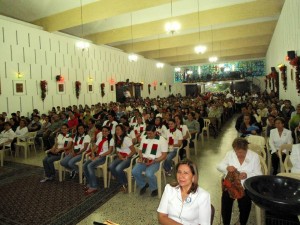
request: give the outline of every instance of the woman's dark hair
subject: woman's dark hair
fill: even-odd
[[[122,145],[125,137],[127,136],[127,134],[125,126],[124,126],[120,124],[118,124],[115,129],[117,129],[117,127],[120,127],[121,131],[122,129],[122,134],[119,138],[115,132],[114,137],[116,149],[117,147],[120,148],[121,148]]]
[[[110,127],[106,126],[104,126],[103,125],[102,130],[105,129],[106,129],[110,132],[109,133],[107,137],[108,141],[108,147],[110,143],[110,141],[112,138],[111,130]]]
[[[276,117],[274,121],[275,123],[277,120],[281,121],[281,123],[285,124],[285,119],[282,117]]]
[[[66,126],[68,129],[69,127],[67,123],[65,123],[61,125],[61,127]]]
[[[132,125],[131,127],[130,124],[127,122],[123,122],[125,123],[122,123],[125,128],[128,127],[129,128],[127,132],[127,134],[131,134],[130,133],[133,129]]]
[[[95,126],[96,129],[101,130],[102,128],[102,127],[101,123],[96,123]]]
[[[156,117],[155,120],[158,119],[159,119],[159,123],[158,127],[161,128],[163,124],[163,120],[162,117]]]
[[[180,120],[180,125],[183,125],[183,120],[182,117],[179,115],[174,116],[174,120],[177,117]],[[175,120],[174,121],[175,121]]]
[[[78,131],[79,127],[83,127],[84,129],[84,134],[86,135],[87,134],[87,130],[85,125],[83,124],[79,124],[76,128],[76,132],[78,135]]]
[[[174,122],[172,123],[176,124],[175,119],[171,118],[171,120],[170,118],[168,122]]]
[[[153,124],[149,124],[148,126],[147,124],[146,131],[156,132],[156,126]]]
[[[244,138],[240,137],[236,138],[235,138],[232,144],[233,149],[242,149],[246,151],[247,151],[249,142]]]
[[[188,159],[185,159],[181,161],[176,165],[176,173],[177,173],[180,166],[183,165],[187,165],[190,169],[193,175],[192,185],[188,192],[188,194],[196,192],[198,187],[198,170],[196,164],[192,161]],[[178,186],[178,180],[177,182],[172,184],[173,188],[174,187]]]

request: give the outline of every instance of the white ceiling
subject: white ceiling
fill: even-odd
[[[199,35],[199,21],[201,40],[204,44],[211,45],[211,38],[212,34],[222,43],[232,42],[237,44],[228,48],[228,54],[237,51],[237,55],[231,54],[221,56],[223,61],[242,58],[251,58],[264,57],[282,7],[285,0],[199,0],[199,13],[200,17],[198,22],[198,0],[172,0],[172,17],[171,13],[171,0],[153,0],[149,1],[143,0],[81,0],[38,0],[0,0],[0,14],[27,22],[42,25],[47,30],[64,32],[79,37],[84,36],[96,44],[105,44],[119,48],[126,52],[130,52],[129,47],[133,41],[135,46],[134,51],[148,58],[154,58],[174,65],[192,63],[206,63],[206,56],[195,56],[192,49],[196,42]],[[248,46],[240,44],[239,39],[245,39],[255,36],[260,37],[262,34],[266,40],[258,52],[248,52],[244,49]],[[182,29],[175,35],[166,34],[163,29],[165,21],[176,20],[182,23]],[[246,32],[247,25],[260,25],[265,24],[261,29],[251,28],[254,32],[237,38],[236,30],[244,28],[240,33]],[[163,51],[167,57],[154,57],[154,52]],[[226,36],[224,32],[232,33],[232,37]],[[162,46],[156,45],[159,38]],[[71,22],[68,24],[58,24],[61,22]],[[174,43],[167,46],[163,43]],[[191,50],[184,51],[183,47]],[[83,34],[81,23],[83,23]],[[132,28],[131,25],[131,15],[132,17]],[[265,32],[266,28],[270,33]],[[81,21],[81,12],[83,17]],[[181,51],[177,51],[180,47]]]

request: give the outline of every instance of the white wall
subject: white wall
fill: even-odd
[[[280,78],[279,85],[280,85],[279,92],[281,99],[290,99],[294,105],[299,104],[300,100],[296,88],[295,75],[293,75],[294,80],[291,80],[291,71],[292,67],[285,59],[287,51],[294,50],[300,55],[300,0],[286,0],[274,33],[267,53],[266,58],[267,72],[270,73],[271,71],[271,67],[277,67],[278,64],[283,63],[287,66],[287,88],[286,92],[283,88],[283,83]],[[264,82],[263,84],[263,91],[264,89]],[[276,70],[280,73],[278,69]]]
[[[45,112],[53,106],[66,106],[76,104],[86,104],[90,105],[99,102],[103,102],[116,101],[115,92],[111,92],[108,81],[113,78],[116,82],[130,80],[130,82],[144,82],[144,87],[142,93],[142,97],[148,97],[153,98],[157,96],[164,97],[170,95],[168,85],[172,84],[172,94],[180,93],[184,95],[185,91],[181,84],[173,84],[173,70],[171,66],[167,65],[162,69],[156,69],[156,61],[141,58],[135,63],[129,63],[127,54],[115,49],[105,46],[101,46],[91,45],[89,49],[84,51],[79,50],[76,46],[77,39],[64,35],[46,32],[38,27],[4,17],[0,15],[0,77],[1,81],[0,112],[5,111],[11,113],[20,110],[24,116],[35,108]],[[58,94],[55,76],[61,73],[65,79],[66,94]],[[26,90],[24,95],[15,95],[14,90],[14,81],[23,80],[26,84]],[[48,83],[48,92],[44,103],[41,98],[40,81],[45,79]],[[75,80],[81,81],[81,92],[78,100],[75,95]],[[159,83],[155,92],[151,86],[151,95],[148,94],[148,84],[156,80]],[[87,89],[89,76],[93,77],[93,83],[94,89],[92,93],[88,93]],[[105,96],[101,98],[100,83],[105,83]],[[21,78],[17,78],[16,74],[18,71],[25,75]],[[160,82],[167,83],[167,89],[159,85]]]

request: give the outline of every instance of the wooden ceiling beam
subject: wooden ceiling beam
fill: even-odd
[[[272,35],[276,26],[277,21],[271,21],[267,22],[259,23],[245,25],[226,28],[218,29],[213,31],[214,42],[239,39],[241,38],[254,37],[258,35],[256,34],[263,35]],[[183,35],[164,38],[160,39],[160,49],[166,49],[180,47],[188,45],[195,45],[199,44],[198,33],[193,33],[191,34]],[[157,50],[159,45],[158,40],[152,40],[146,41],[133,43],[133,46],[129,44],[113,46],[120,49],[126,52],[132,52],[132,46],[134,52],[137,53],[141,52]],[[211,43],[212,39],[211,31],[205,31],[201,33],[201,39],[203,43]]]
[[[223,51],[222,50],[222,55],[226,57],[244,55],[256,54],[260,54],[262,53],[266,54],[267,48],[268,50],[268,45],[263,45],[261,46],[256,46],[255,48],[251,47],[247,47],[236,49],[231,49]],[[194,54],[181,56],[177,57],[173,57],[161,58],[160,61],[170,64],[175,64],[179,62],[185,61],[186,62],[197,60],[205,59],[207,61],[210,56],[214,55],[218,56],[219,55],[218,52],[208,52],[202,55],[198,55]]]
[[[264,45],[268,45],[269,44],[272,37],[272,35],[261,35],[257,36],[251,37],[220,41],[214,42],[214,46],[217,53],[221,51],[221,54],[224,50],[233,49],[237,49],[245,47],[252,47]],[[192,54],[196,54],[194,51],[194,45],[186,45],[186,46],[175,48],[165,49],[158,51],[158,50],[146,52],[145,52],[138,53],[146,58],[153,59],[158,59],[160,55],[161,58],[168,57],[186,55]],[[212,51],[212,43],[204,43],[207,47],[207,51]]]
[[[149,1],[133,0],[101,0],[96,2],[85,5],[82,7],[83,17],[83,24],[94,22],[98,20],[102,20],[108,18],[131,12],[170,3],[170,0],[153,0]],[[78,26],[81,25],[81,7],[77,7],[63,12],[33,21],[34,24],[41,26],[47,31],[52,32]]]
[[[204,27],[213,25],[222,24],[256,18],[271,17],[279,15],[283,6],[284,0],[262,0],[259,2],[255,1],[251,2],[213,9],[200,12],[200,27]],[[124,27],[94,34],[89,35],[84,38],[91,40],[96,44],[109,44],[118,42],[131,40],[131,28],[130,26]],[[165,33],[164,24],[170,19],[165,19],[141,24],[134,25],[132,26],[133,34],[134,39],[149,37],[154,37],[160,34]],[[181,24],[182,30],[198,28],[198,13],[192,13],[190,14],[184,15],[172,18],[172,20],[178,20]]]

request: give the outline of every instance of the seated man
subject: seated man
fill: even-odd
[[[137,162],[132,171],[132,175],[133,175],[138,185],[141,189],[140,191],[140,195],[143,195],[148,187],[150,188],[151,192],[151,196],[153,197],[158,195],[157,184],[157,180],[155,174],[159,169],[160,161],[165,160],[167,155],[168,148],[167,141],[161,136],[156,135],[156,129],[155,125],[148,125],[146,128],[147,136],[142,139],[139,151],[139,158]],[[142,174],[144,170],[149,183],[146,183]]]
[[[4,130],[1,132],[0,137],[0,151],[4,145],[9,147],[11,143],[15,137],[16,136],[14,131],[11,128],[11,124],[8,122],[4,122]]]

